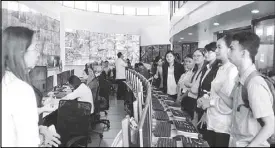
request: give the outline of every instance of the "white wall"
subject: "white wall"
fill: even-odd
[[[201,4],[197,4],[198,8],[194,10],[189,10],[192,12],[187,12],[183,13],[182,14],[181,9],[187,9],[187,7],[189,7],[188,3],[194,3],[196,2],[189,1],[179,10],[180,14],[175,14],[178,21],[174,21],[170,22],[170,38],[181,31],[187,28],[203,21],[211,18],[217,15],[219,15],[226,12],[243,6],[255,2],[253,1],[209,1],[206,3]]]
[[[165,23],[161,24],[157,26],[151,26],[141,29],[140,36],[141,34],[141,46],[153,45],[170,44],[169,37],[169,32],[167,31],[169,28],[169,26],[168,21]]]
[[[216,41],[216,35],[214,35],[214,33],[219,31],[226,30],[243,27],[251,25],[251,19],[242,20],[236,19],[231,21],[227,23],[225,24],[227,25],[222,25],[213,27],[213,25],[211,24],[200,23],[198,29],[198,47],[200,48],[204,48],[205,45],[213,41]],[[206,31],[203,30],[206,29]]]

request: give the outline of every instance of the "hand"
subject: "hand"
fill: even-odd
[[[202,109],[204,110],[210,107],[210,100],[208,99],[202,99]]]
[[[203,125],[206,124],[206,113],[204,113],[200,120],[197,124],[198,126],[201,122],[200,128],[202,128]]]
[[[197,107],[200,108],[202,107],[202,98],[198,98],[200,99],[197,99]]]
[[[44,135],[45,137],[44,145],[48,146],[52,146],[59,147],[57,146],[61,144],[61,143],[59,139],[60,139],[60,135],[56,133],[51,132],[46,126],[39,126],[40,131],[39,129],[40,134]]]
[[[159,77],[156,75],[154,75],[154,78],[157,79]]]

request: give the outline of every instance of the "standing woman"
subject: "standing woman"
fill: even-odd
[[[163,64],[163,84],[164,92],[166,93],[176,101],[177,95],[177,84],[179,80],[181,75],[185,72],[184,67],[179,63],[175,61],[175,57],[173,52],[170,50],[169,52],[168,50],[165,56],[166,58],[166,62],[167,63]]]
[[[182,99],[184,94],[188,91],[188,89],[185,85],[185,83],[191,82],[190,81],[193,74],[192,69],[193,71],[194,66],[193,55],[191,54],[189,54],[185,57],[184,62],[184,67],[186,71],[184,74],[182,74],[178,83],[177,90],[178,94],[177,99],[177,101],[175,102],[180,103]]]
[[[201,103],[202,108],[207,110],[206,118],[207,126],[207,131],[202,136],[207,140],[210,147],[228,147],[229,143],[230,135],[229,135],[231,124],[231,114],[232,110],[231,108],[233,101],[230,97],[232,91],[235,83],[235,79],[238,74],[238,70],[237,70],[236,66],[231,63],[228,58],[228,53],[230,50],[230,46],[232,39],[231,35],[227,35],[217,41],[217,47],[216,51],[217,59],[221,60],[221,65],[218,70],[215,79],[212,81],[211,86],[210,96],[201,97],[198,101],[199,105]]]
[[[162,89],[163,87],[163,70],[162,68],[163,62],[162,58],[158,57],[157,59],[157,56],[155,60],[157,65],[156,69],[157,67],[156,72],[154,76],[154,77],[156,80],[156,84],[158,88]]]
[[[38,110],[36,101],[36,97],[33,89],[30,84],[29,72],[35,65],[39,55],[39,52],[35,48],[35,33],[34,31],[24,27],[8,27],[3,31],[2,46],[2,81],[1,79],[2,87],[2,147],[37,147],[43,143],[47,145],[57,145],[52,141],[58,141],[56,137],[59,137],[56,135],[51,135],[49,138],[49,133],[46,128],[42,128],[38,126]],[[46,139],[47,143],[44,143]]]
[[[211,86],[211,82],[213,81],[216,76],[218,69],[220,65],[220,60],[216,59],[216,52],[215,54],[216,48],[216,42],[211,42],[211,43],[205,46],[206,53],[205,55],[207,63],[207,65],[203,68],[202,73],[202,79],[201,77],[198,93],[198,98],[200,98],[204,95],[208,93],[210,93]],[[196,120],[200,120],[203,115],[205,115],[206,112],[202,109],[200,108],[196,108]],[[201,133],[205,132],[206,128],[206,126],[205,122],[200,122],[202,123],[198,124],[198,129],[200,133]]]
[[[190,115],[192,120],[193,120],[194,114],[197,104],[197,100],[199,84],[202,74],[202,70],[205,66],[206,65],[205,58],[205,50],[203,49],[197,49],[193,54],[193,58],[195,65],[193,69],[193,74],[191,78],[191,81],[189,82],[184,83],[187,88],[190,89],[186,92],[187,94],[187,96],[182,99],[182,103],[183,110],[184,110]]]

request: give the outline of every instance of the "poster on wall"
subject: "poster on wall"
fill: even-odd
[[[140,54],[139,51],[140,44],[139,35],[121,34],[114,34],[102,33],[90,32],[85,30],[81,30],[65,29],[65,56],[66,62],[65,60],[66,65],[84,65],[87,63],[94,63],[99,64],[104,61],[108,60],[110,64],[114,64],[117,57],[117,52],[122,52],[124,55],[124,57],[130,59],[131,62],[138,62]]]
[[[4,29],[9,26],[19,26],[26,27],[35,31],[36,46],[35,46],[38,51],[40,52],[40,56],[38,59],[37,66],[48,66],[48,68],[57,67],[59,67],[55,64],[49,64],[50,60],[47,60],[53,56],[55,57],[60,56],[60,34],[59,29],[60,31],[59,21],[45,15],[37,12],[31,9],[25,5],[17,2],[15,1],[7,1],[9,8],[2,8],[2,29]]]

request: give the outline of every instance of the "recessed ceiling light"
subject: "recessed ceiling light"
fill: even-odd
[[[218,26],[220,24],[218,23],[213,23],[213,25]]]
[[[192,33],[188,33],[188,35],[192,35]]]
[[[180,39],[184,39],[182,36]]]
[[[255,14],[260,12],[259,11],[259,10],[255,9],[250,12]]]

